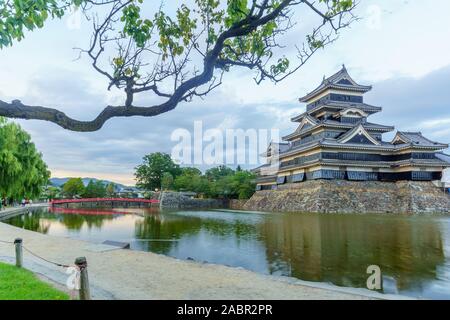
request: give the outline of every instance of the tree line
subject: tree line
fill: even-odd
[[[158,152],[147,155],[143,157],[143,163],[136,167],[135,175],[138,187],[147,190],[159,190],[192,191],[210,198],[249,199],[255,191],[255,176],[251,171],[243,170],[238,166],[235,170],[223,165],[206,170],[204,174],[198,168],[192,167],[181,167],[173,161],[168,154]]]
[[[50,174],[40,152],[36,148],[29,134],[22,129],[18,124],[9,122],[0,116],[0,204],[19,202],[23,199],[35,199],[43,195],[51,199],[62,197],[70,198],[77,197],[91,198],[114,197],[116,188],[113,183],[107,184],[101,181],[90,180],[86,187],[81,178],[71,178],[60,188],[48,185]],[[249,171],[243,170],[238,166],[235,170],[225,166],[219,166],[208,170],[204,173],[195,167],[181,167],[173,161],[168,154],[157,152],[144,156],[143,163],[137,166],[135,174],[138,187],[146,191],[164,190],[185,191],[191,191],[204,196],[214,198],[236,198],[243,199],[251,197],[255,189],[254,174]]]
[[[7,121],[0,116],[0,208],[4,204],[25,199],[34,199],[40,196],[43,187],[47,184],[50,174],[46,164],[42,158],[42,154],[37,150],[29,134],[22,129],[18,124]]]
[[[113,197],[117,194],[115,192],[116,186],[112,183],[106,184],[101,181],[90,180],[88,184],[85,186],[81,178],[70,178],[62,187],[62,196],[69,198],[77,197],[88,198],[98,198]],[[54,190],[55,194],[48,195],[53,199],[59,196],[56,194],[57,190]]]

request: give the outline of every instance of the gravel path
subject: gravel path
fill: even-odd
[[[33,252],[50,260],[65,264],[72,264],[75,258],[81,256],[87,257],[92,296],[96,299],[348,299],[403,298],[399,296],[382,295],[363,289],[340,288],[331,285],[301,281],[290,278],[262,275],[239,268],[234,268],[218,265],[184,261],[152,253],[119,249],[112,247],[73,239],[50,236],[17,228],[0,222],[0,240],[12,241],[20,236],[24,241],[24,245]],[[39,260],[25,251],[24,255],[25,267],[60,284],[64,284],[67,278],[63,269]],[[0,260],[12,263],[14,259],[14,246],[0,243]]]

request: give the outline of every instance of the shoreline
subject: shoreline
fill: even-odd
[[[49,207],[49,203],[36,203],[38,204],[26,205],[28,206],[11,207],[4,209],[0,210],[0,219],[2,219],[10,217],[16,215],[21,214],[25,211],[33,210],[33,209]]]
[[[76,257],[87,256],[92,295],[93,299],[183,299],[194,300],[205,299],[209,300],[224,299],[259,299],[290,300],[313,299],[340,300],[345,299],[416,299],[412,297],[378,293],[366,289],[341,287],[326,283],[312,282],[289,277],[265,275],[244,269],[216,264],[182,260],[155,253],[120,249],[114,247],[71,238],[52,236],[14,227],[0,222],[0,240],[12,241],[18,237],[22,238],[26,247],[49,260],[71,265]],[[25,253],[23,262],[26,268],[56,284],[64,285],[67,278],[64,269],[51,265]],[[0,261],[14,263],[14,246],[0,243]]]

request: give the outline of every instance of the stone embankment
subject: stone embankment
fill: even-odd
[[[163,209],[196,209],[219,208],[225,208],[227,203],[223,200],[217,199],[203,199],[195,198],[188,193],[178,192],[163,192],[160,199],[160,207]]]
[[[430,182],[402,181],[396,183],[373,181],[364,181],[358,182],[339,180],[317,180],[315,181],[307,181],[302,183],[281,185],[277,190],[266,190],[257,192],[241,207],[246,210],[281,212],[305,212],[328,213],[381,213],[404,214],[426,214],[437,213],[450,214],[450,195],[445,193]]]
[[[12,216],[21,214],[25,212],[39,208],[46,207],[50,206],[49,205],[48,203],[39,203],[31,205],[14,207],[3,208],[0,212],[0,219],[4,219],[9,217]]]
[[[244,207],[248,200],[246,199],[230,199],[228,204],[228,208],[234,210],[244,210]]]

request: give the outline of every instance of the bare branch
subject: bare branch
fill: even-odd
[[[112,86],[124,91],[124,103],[117,106],[106,106],[98,116],[91,121],[79,121],[69,117],[59,110],[47,107],[27,105],[16,99],[10,103],[0,100],[0,116],[15,118],[44,120],[52,122],[66,129],[76,131],[98,131],[110,118],[137,116],[151,117],[173,110],[181,101],[190,101],[195,97],[202,98],[221,85],[225,73],[232,67],[247,68],[256,72],[255,80],[258,84],[267,79],[277,83],[295,72],[308,61],[317,50],[337,40],[339,30],[346,27],[356,19],[352,13],[356,3],[344,10],[337,10],[335,0],[327,0],[316,3],[306,0],[282,0],[278,3],[268,0],[252,0],[247,9],[238,11],[239,20],[231,24],[217,23],[213,14],[221,15],[226,13],[220,11],[214,12],[211,7],[200,8],[203,12],[200,27],[196,27],[188,36],[176,36],[179,26],[169,18],[166,22],[172,29],[167,37],[171,41],[166,52],[161,46],[161,29],[168,26],[157,24],[157,18],[164,14],[161,5],[152,23],[145,40],[142,44],[124,31],[123,22],[120,18],[124,11],[137,2],[130,0],[87,0],[83,6],[85,14],[95,6],[107,7],[105,16],[101,19],[96,15],[92,16],[93,32],[90,44],[87,49],[77,49],[80,53],[88,56],[94,69],[108,79],[108,91]],[[282,57],[273,64],[275,50],[284,48],[277,40],[296,24],[291,22],[293,9],[302,6],[320,18],[321,23],[314,29],[302,46],[296,47],[298,63],[292,66]],[[149,93],[162,101],[152,106],[134,106],[135,95]],[[255,39],[259,41],[263,49],[248,50],[248,43]],[[275,27],[269,32],[263,32],[263,28],[272,21]],[[104,61],[104,56],[114,51],[114,56],[109,58],[109,64]],[[202,67],[198,69],[194,61],[202,61]],[[211,2],[203,2],[209,7]],[[181,51],[177,43],[181,44]]]

